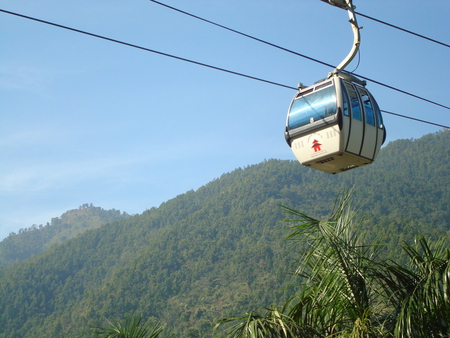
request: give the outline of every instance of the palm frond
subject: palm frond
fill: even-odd
[[[259,311],[253,311],[243,316],[233,316],[222,319],[215,324],[215,329],[227,323],[238,322],[226,332],[225,337],[230,338],[293,338],[302,337],[307,338],[320,337],[314,335],[313,330],[299,326],[288,316],[274,307],[266,308],[264,314],[260,314]]]
[[[325,220],[316,219],[291,208],[283,207],[283,211],[292,217],[290,231],[286,239],[292,241],[300,255],[294,273],[302,277],[299,293],[290,299],[280,312],[274,308],[267,309],[263,315],[255,311],[239,317],[229,317],[218,322],[217,327],[225,324],[236,323],[227,331],[226,338],[287,338],[294,337],[317,338],[426,338],[450,337],[450,249],[445,239],[432,244],[423,238],[418,238],[414,245],[403,245],[403,249],[410,259],[410,265],[406,267],[391,261],[377,259],[381,247],[378,242],[365,245],[360,230],[364,220],[351,207],[351,190],[337,198],[331,215]]]
[[[450,330],[450,251],[444,238],[432,244],[423,237],[419,237],[416,241],[415,245],[408,245],[402,246],[411,259],[410,269],[414,275],[414,287],[406,296],[403,302],[397,321],[396,331],[399,336],[418,337],[448,337]]]
[[[290,310],[290,314],[299,324],[312,326],[327,335],[343,332],[354,327],[356,322],[368,324],[369,320],[373,298],[372,284],[367,279],[368,272],[375,265],[371,258],[374,254],[375,247],[364,245],[356,230],[361,226],[363,219],[356,217],[356,213],[351,207],[352,192],[348,191],[336,199],[333,211],[326,221],[321,221],[289,208],[285,208],[288,214],[297,217],[298,222],[291,227],[292,231],[287,239],[297,241],[306,245],[297,268],[296,273],[303,277],[305,281],[301,292]]]
[[[107,320],[108,324],[106,325],[100,325],[92,326],[93,330],[91,333],[97,336],[107,338],[157,338],[164,329],[163,325],[150,319],[144,322],[140,316],[127,316],[123,322],[118,320]],[[167,334],[166,338],[170,338],[171,336]]]

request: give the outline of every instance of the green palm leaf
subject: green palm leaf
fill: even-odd
[[[414,245],[403,245],[403,249],[410,259],[410,265],[405,267],[391,261],[378,260],[378,253],[381,248],[377,241],[372,241],[371,245],[365,245],[360,230],[363,221],[351,208],[351,191],[337,199],[332,214],[324,221],[311,217],[291,208],[283,207],[285,212],[292,217],[291,232],[287,239],[292,241],[300,254],[294,273],[302,278],[299,294],[287,301],[281,312],[272,307],[261,315],[257,310],[243,316],[229,317],[218,322],[217,327],[227,323],[235,323],[224,336],[230,338],[288,338],[293,337],[316,338],[427,338],[450,337],[450,251],[447,240],[443,239],[432,244],[423,238],[419,238]]]
[[[396,310],[395,315],[395,337],[449,337],[450,331],[450,251],[445,240],[443,239],[432,244],[421,236],[414,245],[404,245],[403,248],[410,258],[410,266],[406,269],[394,263],[384,263],[384,271],[378,276],[384,290]]]
[[[229,329],[225,335],[229,338],[274,338],[315,337],[310,329],[302,328],[297,325],[292,319],[280,311],[273,307],[265,309],[265,314],[261,314],[257,311],[253,311],[243,316],[232,316],[221,320],[216,324],[215,328],[231,322],[238,322]]]
[[[289,208],[284,208],[285,212],[295,217],[296,221],[288,238],[307,246],[299,260],[299,265],[295,272],[304,278],[303,290],[296,299],[291,300],[292,305],[289,315],[300,324],[316,328],[326,336],[347,334],[353,332],[356,323],[369,333],[380,331],[371,326],[374,301],[376,296],[367,277],[369,271],[376,266],[372,258],[376,253],[376,246],[364,246],[361,239],[357,235],[363,220],[356,218],[357,213],[352,211],[350,206],[351,192],[347,192],[336,203],[333,211],[326,221],[321,221]]]
[[[116,320],[108,320],[108,325],[104,326],[101,325],[95,326],[94,325],[92,334],[100,337],[107,338],[157,338],[163,332],[164,328],[159,322],[155,322],[151,320],[143,321],[142,317],[136,316],[131,317],[127,316],[123,322]],[[171,336],[166,336],[168,338]]]

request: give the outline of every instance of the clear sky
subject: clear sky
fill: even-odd
[[[189,190],[196,189],[227,172],[272,158],[295,159],[283,136],[287,109],[295,91],[214,70],[6,14],[0,12],[0,240],[13,231],[36,224],[44,224],[68,210],[89,202],[109,210],[113,208],[132,214],[140,213]],[[327,75],[332,69],[189,17],[147,0],[0,0],[0,8],[245,74],[294,87],[300,82],[309,85]],[[169,5],[336,66],[347,55],[353,40],[347,13],[318,0],[159,0]],[[360,60],[356,73],[449,106],[450,49],[358,16],[362,38]],[[450,44],[450,1],[436,0],[430,2],[397,0],[385,1],[353,0],[359,12]],[[369,82],[367,87],[377,99],[381,109],[446,125],[450,125],[450,111]],[[387,142],[402,138],[418,138],[441,128],[392,116],[384,115],[388,136]],[[346,69],[352,71],[357,65],[357,58]]]

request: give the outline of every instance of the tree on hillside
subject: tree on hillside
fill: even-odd
[[[263,316],[256,311],[243,316],[229,317],[221,320],[217,323],[216,328],[227,323],[235,324],[224,333],[226,338],[284,338],[303,337],[307,338],[344,337],[372,338],[385,337],[450,337],[450,251],[444,240],[432,245],[425,238],[420,238],[415,245],[406,245],[402,247],[408,255],[411,263],[407,268],[391,261],[379,260],[377,254],[382,246],[377,243],[365,244],[358,230],[363,222],[350,207],[351,194],[346,192],[336,204],[331,216],[324,222],[289,208],[284,209],[289,215],[294,216],[292,231],[288,238],[293,241],[301,253],[295,273],[303,279],[299,293],[285,304],[281,311],[270,307]]]

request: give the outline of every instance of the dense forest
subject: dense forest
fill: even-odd
[[[96,207],[88,203],[82,205],[77,209],[67,211],[59,217],[52,218],[49,224],[36,226],[35,224],[28,228],[22,228],[17,233],[11,232],[7,238],[0,242],[0,266],[6,266],[29,258],[43,252],[51,247],[52,245],[59,244],[80,234],[90,229],[95,229],[106,223],[109,223],[118,219],[123,219],[128,217],[127,213],[122,213],[118,210],[105,210],[100,207]]]
[[[354,189],[354,200],[366,218],[361,229],[368,238],[382,238],[386,248],[381,254],[402,262],[398,244],[413,242],[416,235],[420,234],[432,239],[444,236],[450,237],[450,170],[447,162],[450,157],[450,131],[442,131],[416,140],[398,140],[385,146],[374,164],[334,176],[303,167],[296,161],[269,160],[225,174],[195,191],[189,191],[139,215],[122,217],[60,243],[45,247],[45,251],[26,260],[0,269],[0,337],[80,337],[92,325],[105,318],[118,319],[134,314],[161,320],[176,337],[210,337],[214,334],[210,327],[220,318],[264,306],[283,304],[296,290],[290,286],[298,284],[298,277],[291,275],[294,253],[290,242],[285,240],[290,223],[281,206],[288,206],[320,219],[328,216],[339,193],[349,188]],[[43,241],[36,235],[36,243]],[[32,235],[39,231],[27,230]]]

